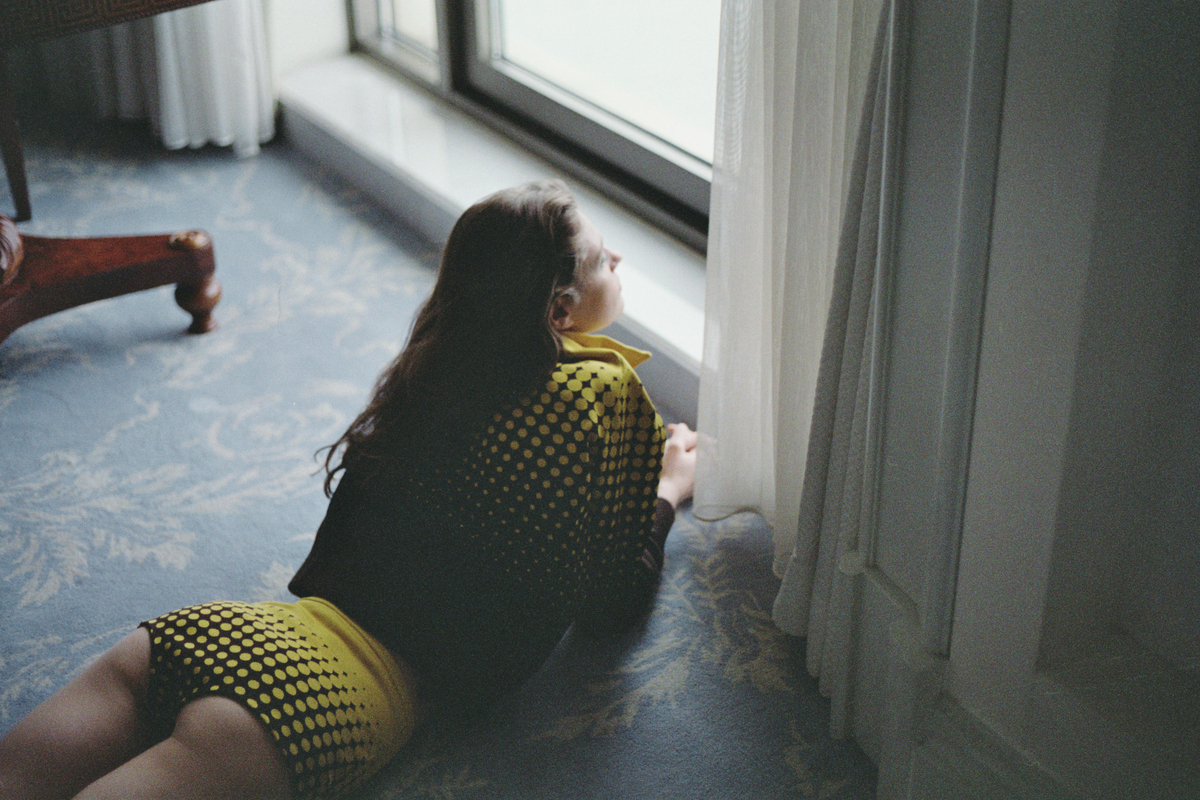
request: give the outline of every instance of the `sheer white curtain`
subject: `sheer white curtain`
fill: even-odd
[[[126,119],[148,118],[155,132],[167,148],[200,147],[210,143],[232,147],[238,155],[252,155],[274,135],[274,101],[268,62],[261,0],[218,0],[42,45],[43,68],[55,93],[70,94],[74,103],[80,94],[88,96],[99,116]]]
[[[813,410],[847,187],[883,0],[725,0],[723,5],[716,150],[709,240],[706,324],[698,425],[703,434],[697,478],[696,515],[714,519],[741,510],[761,512],[774,530],[777,574],[810,569],[812,564],[795,565],[796,542]],[[774,615],[781,628],[795,634],[807,633],[807,598],[781,596]],[[807,592],[807,587],[785,579],[784,592]]]

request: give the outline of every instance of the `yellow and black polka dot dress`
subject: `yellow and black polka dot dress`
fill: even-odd
[[[663,437],[662,423],[632,368],[648,355],[599,336],[574,336],[564,342],[564,357],[542,389],[496,415],[465,452],[434,464],[411,464],[364,482],[350,470],[343,474],[309,556],[288,587],[302,599],[296,603],[210,603],[176,611],[145,623],[153,641],[149,701],[161,735],[166,735],[186,702],[215,694],[238,701],[260,720],[284,754],[296,798],[340,796],[385,764],[410,736],[422,709],[477,708],[524,681],[542,664],[572,621],[615,621],[642,613],[653,596],[673,509],[656,497]]]
[[[355,787],[393,757],[414,730],[418,719],[415,675],[326,600],[305,598],[296,603],[211,602],[182,609],[143,623],[151,638],[151,660],[146,702],[153,734],[160,739],[169,734],[182,707],[189,702],[209,696],[226,697],[243,705],[261,722],[283,754],[295,798],[336,797]]]

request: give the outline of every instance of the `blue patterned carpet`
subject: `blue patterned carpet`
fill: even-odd
[[[220,329],[199,338],[182,334],[188,320],[165,288],[94,304],[31,323],[0,345],[0,546],[0,730],[6,729],[144,618],[208,599],[288,599],[285,584],[306,553],[325,506],[314,451],[336,438],[366,398],[377,372],[401,345],[412,315],[431,284],[436,250],[403,230],[362,198],[277,142],[255,159],[239,161],[223,150],[164,153],[139,128],[56,122],[27,125],[25,136],[35,218],[20,230],[45,235],[155,233],[200,226],[213,234],[224,296],[216,312]],[[668,542],[667,571],[656,609],[643,627],[614,642],[568,636],[547,666],[519,693],[471,726],[435,725],[422,732],[363,798],[872,798],[875,770],[855,745],[829,740],[827,705],[803,670],[799,643],[776,632],[768,617],[775,586],[766,531],[751,515],[703,525],[684,512]]]

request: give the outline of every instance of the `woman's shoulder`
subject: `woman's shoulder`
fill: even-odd
[[[636,372],[627,363],[589,358],[559,362],[547,380],[543,394],[556,397],[569,402],[581,400],[586,403],[594,401],[611,405],[614,398],[629,400],[646,398],[646,392]]]

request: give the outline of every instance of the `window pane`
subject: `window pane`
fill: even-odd
[[[436,52],[438,48],[435,4],[436,0],[386,0],[380,0],[380,24],[381,32],[392,31],[432,52]]]
[[[720,11],[719,0],[492,0],[492,56],[531,73],[689,153],[706,162],[712,162]]]

